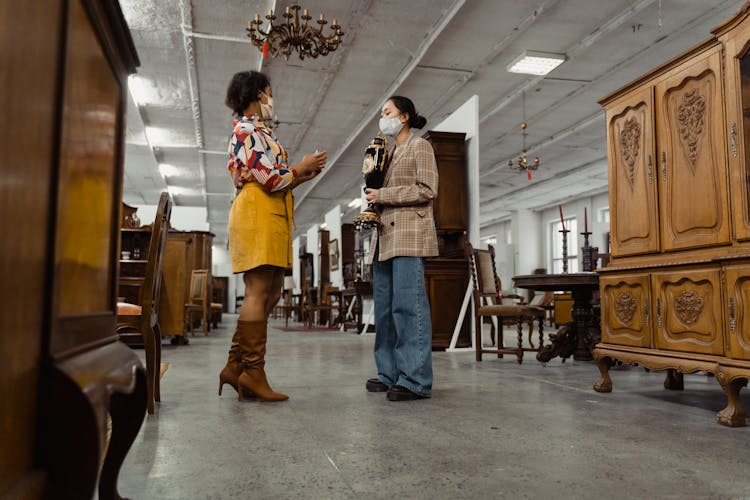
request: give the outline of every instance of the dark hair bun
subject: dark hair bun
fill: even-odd
[[[418,114],[414,114],[416,115],[410,117],[409,124],[411,128],[420,129],[424,127],[426,125],[427,121],[424,117]]]
[[[255,71],[245,71],[236,73],[233,77],[227,89],[225,104],[233,111],[235,115],[241,116],[250,104],[252,102],[258,100],[258,94],[263,91],[270,83],[269,79],[262,73]]]

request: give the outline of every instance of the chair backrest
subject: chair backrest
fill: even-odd
[[[162,278],[162,271],[172,205],[167,192],[163,192],[160,197],[151,233],[145,279],[141,289],[141,297],[142,315],[149,318],[153,326],[157,320]]]
[[[496,275],[494,263],[494,248],[490,245],[487,250],[481,249],[475,249],[469,244],[467,244],[467,253],[469,257],[472,280],[474,288],[475,301],[478,306],[480,297],[497,297],[498,291],[496,284]]]
[[[189,293],[189,303],[195,303],[197,302],[204,303],[207,297],[208,273],[207,269],[194,269],[191,274],[191,279]]]

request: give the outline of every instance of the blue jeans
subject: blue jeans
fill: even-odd
[[[417,394],[427,397],[431,396],[433,374],[431,358],[432,346],[432,329],[429,304],[424,285],[424,259],[420,257],[395,257],[383,262],[378,262],[378,249],[376,248],[374,260],[374,274],[373,285],[376,335],[374,349],[374,354],[379,380],[389,387],[396,385],[404,387]]]

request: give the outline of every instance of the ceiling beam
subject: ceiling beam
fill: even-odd
[[[409,63],[388,88],[380,98],[376,99],[366,112],[363,118],[354,130],[329,160],[328,166],[312,181],[308,183],[308,188],[296,199],[295,210],[299,208],[310,193],[332,168],[338,160],[347,150],[358,136],[378,113],[384,101],[396,92],[396,91],[412,73],[432,45],[439,37],[443,31],[450,23],[467,0],[456,0],[434,28],[429,30],[429,34],[421,44]]]

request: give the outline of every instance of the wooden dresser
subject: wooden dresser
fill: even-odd
[[[718,423],[730,426],[745,426],[746,414],[737,396],[750,375],[750,96],[750,1],[736,16],[714,29],[710,39],[600,101],[606,111],[610,197],[612,258],[608,267],[600,270],[602,341],[594,350],[602,377],[594,386],[598,392],[610,392],[613,386],[607,370],[613,360],[637,363],[653,370],[668,370],[666,389],[682,389],[682,373],[712,372],[728,397],[728,406],[717,414]]]
[[[433,332],[433,349],[444,349],[449,347],[469,281],[469,267],[464,251],[468,228],[468,198],[465,144],[465,133],[460,133],[428,131],[423,137],[431,143],[434,151],[439,175],[438,196],[434,203],[433,209],[440,253],[438,257],[425,259],[425,285],[431,309],[431,316]],[[467,314],[461,327],[456,347],[467,347],[471,345],[470,316]]]

